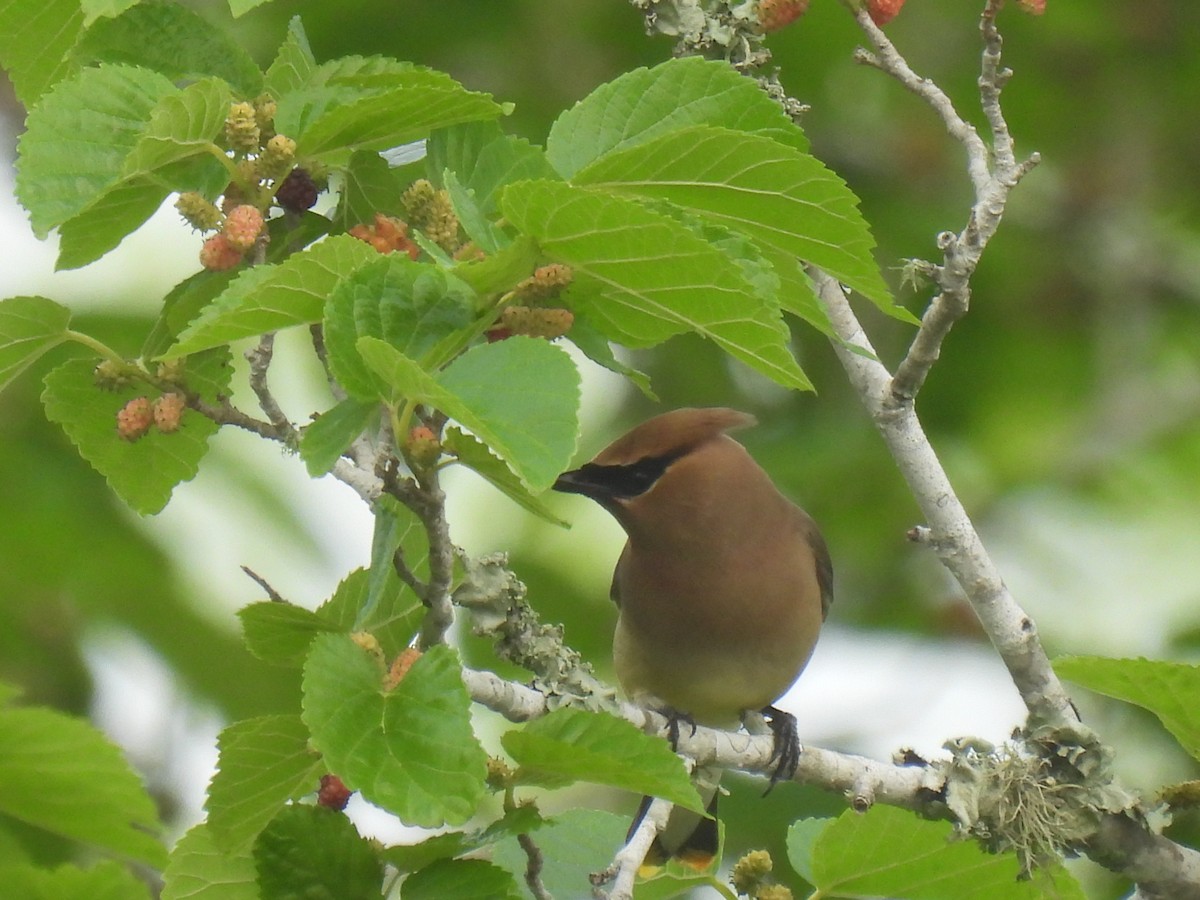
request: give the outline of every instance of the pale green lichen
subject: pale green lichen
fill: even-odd
[[[945,801],[963,834],[979,839],[991,852],[1015,852],[1025,875],[1081,848],[1096,832],[1103,815],[1124,814],[1145,820],[1146,814],[1137,795],[1123,788],[1114,778],[1111,769],[1111,749],[1103,745],[1090,729],[1076,725],[1036,728],[1014,733],[1013,740],[998,747],[984,741],[962,738],[945,745],[953,757],[946,765]]]

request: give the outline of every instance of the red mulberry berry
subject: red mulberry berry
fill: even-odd
[[[881,27],[892,20],[899,12],[906,0],[867,0],[867,8],[870,16],[876,25]]]
[[[264,220],[261,211],[252,205],[244,204],[234,208],[227,214],[222,233],[233,247],[242,252],[250,249],[257,239],[263,228]]]
[[[117,414],[117,429],[119,437],[130,442],[135,442],[148,432],[154,420],[151,404],[147,397],[141,396],[128,401]]]
[[[295,168],[289,173],[276,190],[275,197],[276,202],[286,211],[297,213],[302,212],[314,206],[319,194],[319,190],[311,175],[304,168]]]
[[[160,396],[154,402],[152,406],[153,419],[156,426],[161,432],[170,433],[178,430],[185,406],[185,398],[180,394],[172,392]]]
[[[235,247],[224,234],[217,234],[207,239],[204,243],[200,252],[200,262],[204,268],[213,271],[221,271],[231,269],[240,263],[243,255],[241,250]]]
[[[759,21],[764,32],[772,32],[781,29],[797,19],[807,11],[809,4],[809,0],[760,0],[758,7]]]
[[[338,776],[330,774],[322,775],[317,796],[318,805],[337,810],[343,810],[346,806],[351,795],[350,791]]]

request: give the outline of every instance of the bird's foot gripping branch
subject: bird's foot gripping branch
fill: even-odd
[[[248,652],[286,674],[279,707],[239,718],[222,731],[204,819],[167,851],[153,801],[120,755],[96,731],[65,715],[13,705],[13,690],[0,689],[0,812],[58,837],[65,865],[51,871],[32,850],[3,870],[13,892],[148,897],[140,872],[161,872],[163,898],[330,896],[581,896],[591,872],[616,897],[630,897],[640,871],[657,897],[704,883],[730,896],[780,897],[802,878],[825,896],[980,890],[984,867],[996,890],[1036,896],[1017,876],[1041,865],[1061,898],[1080,894],[1056,863],[1059,851],[1084,851],[1161,894],[1200,884],[1195,852],[1165,840],[1111,780],[1095,741],[1066,733],[1071,707],[1031,628],[991,567],[917,422],[911,403],[968,296],[968,280],[1020,174],[999,108],[997,0],[984,8],[984,110],[994,141],[989,149],[929,82],[915,77],[875,25],[901,4],[849,3],[874,50],[860,59],[888,72],[930,103],[968,152],[977,199],[964,230],[943,235],[944,264],[919,264],[940,289],[894,379],[876,359],[845,296],[849,292],[901,323],[917,319],[892,299],[855,194],[814,155],[778,80],[757,83],[732,69],[761,67],[766,4],[641,3],[663,24],[677,11],[685,50],[730,49],[632,71],[601,86],[557,118],[540,147],[500,127],[510,107],[439,72],[382,56],[318,60],[295,20],[266,69],[204,18],[168,2],[133,4],[118,14],[11,2],[0,13],[0,54],[28,116],[17,163],[17,192],[39,237],[57,232],[59,268],[79,268],[108,254],[169,198],[195,232],[196,271],[166,293],[142,334],[108,339],[54,299],[31,295],[0,300],[0,387],[42,366],[44,412],[133,511],[153,515],[205,462],[215,435],[232,426],[276,445],[314,478],[330,475],[358,494],[375,519],[368,561],[312,610],[274,592],[238,614]],[[792,349],[793,329],[809,329],[833,341],[929,518],[930,541],[965,586],[1031,710],[1059,730],[1026,736],[1022,750],[985,752],[973,743],[934,765],[891,764],[722,728],[774,702],[804,665],[831,595],[831,564],[819,534],[724,431],[747,420],[731,410],[680,411],[655,419],[575,471],[583,356],[651,392],[626,353],[690,333],[787,390],[811,387]],[[501,557],[467,558],[452,545],[444,474],[466,467],[537,517],[564,524],[543,493],[565,485],[600,500],[630,532],[631,549],[618,569],[617,672],[633,696],[666,702],[698,721],[669,748],[661,715],[617,699],[553,626],[542,625]],[[707,771],[733,768],[819,785],[845,796],[852,810],[833,820],[787,810],[785,862],[752,852],[733,868],[733,888],[718,875],[723,826],[708,826],[718,852],[697,868],[668,857],[656,872],[642,870],[649,847],[673,849],[672,822],[707,815],[717,788]],[[583,805],[549,816],[540,807],[546,791],[585,783],[653,797],[639,822]],[[431,837],[408,843],[365,840],[342,810],[352,793]],[[466,667],[450,637],[459,611],[497,646],[491,659],[533,676]],[[277,394],[285,352],[321,371],[327,390],[311,410]],[[1074,660],[1063,670],[1161,712],[1168,692],[1135,692],[1099,660]],[[699,483],[724,501],[691,506],[683,528],[669,498]],[[685,596],[726,601],[697,605],[681,640],[670,606]],[[773,628],[731,604],[737,596],[770,604]],[[688,529],[722,537],[689,551]],[[954,825],[983,842],[947,842]],[[1194,752],[1194,729],[1168,723]],[[479,706],[501,715],[480,728]],[[98,850],[112,860],[76,866]]]

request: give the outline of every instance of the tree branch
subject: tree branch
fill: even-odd
[[[936,242],[943,255],[943,264],[928,269],[939,290],[922,317],[921,325],[905,358],[898,367],[890,388],[899,401],[913,400],[940,354],[941,345],[955,323],[968,311],[970,296],[970,281],[983,252],[1002,219],[1010,190],[1040,161],[1036,153],[1020,163],[1016,160],[1013,140],[1000,105],[1000,92],[1011,76],[1011,71],[1000,67],[1002,41],[994,20],[1000,4],[997,0],[987,0],[980,22],[984,45],[978,82],[983,112],[989,124],[993,144],[990,150],[973,126],[960,116],[949,97],[933,82],[916,74],[864,8],[855,12],[855,18],[874,48],[874,53],[861,50],[856,54],[857,61],[880,69],[924,101],[938,115],[950,135],[966,149],[967,171],[976,196],[965,226],[959,233],[942,232]]]

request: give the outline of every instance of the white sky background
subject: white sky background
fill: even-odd
[[[1180,552],[1180,546],[1200,547],[1200,529],[1193,510],[1149,508],[1142,519],[1129,519],[1048,490],[1012,497],[992,523],[990,546],[1015,594],[1056,647],[1065,652],[1160,656],[1171,628],[1196,621],[1195,602],[1200,591],[1200,554]],[[137,521],[169,552],[198,598],[234,609],[261,598],[261,592],[237,567],[247,563],[288,597],[311,607],[329,595],[346,572],[368,562],[371,531],[369,512],[353,492],[328,477],[312,482],[298,459],[284,457],[255,438],[225,429],[193,482],[181,486],[162,515]],[[807,673],[780,704],[798,716],[804,742],[840,746],[887,760],[899,746],[934,756],[947,738],[969,734],[1000,742],[1023,718],[1023,709],[1002,666],[990,649],[891,634],[859,633],[838,626],[837,605]],[[0,270],[0,297],[38,293],[80,309],[118,309],[127,297],[159,297],[196,267],[200,241],[168,205],[114,253],[81,271],[54,273],[56,243],[36,241],[12,195],[12,169],[0,172],[0,241],[7,261]],[[224,725],[209,711],[189,706],[154,655],[126,635],[97,635],[88,654],[99,688],[97,721],[138,760],[167,760],[166,769],[194,821],[200,819],[204,788],[215,763],[215,734]],[[276,486],[324,550],[321,555],[297,554],[221,475],[231,465],[252,469],[254,476]],[[456,540],[473,553],[504,549],[504,520],[515,508],[488,487],[457,491],[450,482],[451,514]],[[607,571],[615,560],[623,536],[600,509],[578,503],[571,532],[548,529],[544,544],[549,554],[583,546],[603,547],[593,565]],[[590,364],[585,367],[586,427],[602,430],[624,387]],[[286,409],[299,419],[330,401],[309,391],[309,378],[288,378],[285,336],[273,381]],[[1181,765],[1152,744],[1121,758],[1136,783],[1159,783]],[[388,825],[361,813],[367,829],[394,834]],[[1133,606],[1142,627],[1130,627]]]

